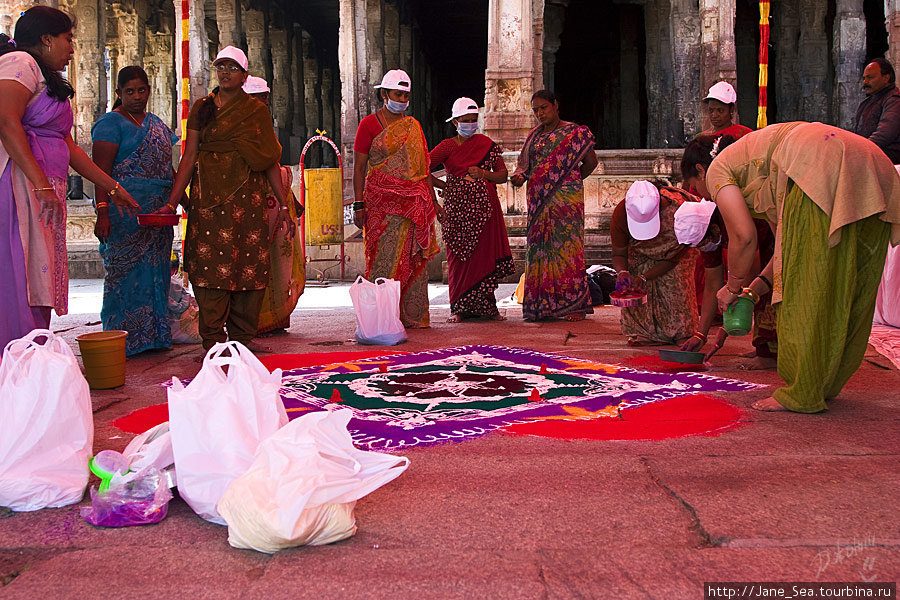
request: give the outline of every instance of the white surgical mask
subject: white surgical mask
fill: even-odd
[[[389,99],[388,98],[386,105],[387,109],[391,112],[395,114],[400,114],[406,111],[410,102],[399,102]]]
[[[465,138],[468,138],[475,134],[478,128],[478,123],[476,122],[471,123],[459,122],[457,126],[457,131],[459,135]]]
[[[697,249],[702,252],[711,252],[719,248],[721,244],[722,240],[721,235],[717,240],[713,242],[709,242],[702,246],[698,246]]]

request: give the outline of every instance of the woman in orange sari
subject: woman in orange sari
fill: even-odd
[[[426,267],[428,260],[438,252],[434,223],[437,213],[444,214],[437,202],[429,174],[428,148],[420,124],[413,118],[403,114],[408,107],[410,92],[410,77],[400,69],[386,73],[379,87],[384,106],[362,120],[357,131],[354,146],[354,223],[364,230],[366,267],[366,277],[371,280],[381,277],[397,280],[401,285],[400,318],[406,328],[429,327],[429,310]]]

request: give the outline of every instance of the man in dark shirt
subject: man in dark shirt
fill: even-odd
[[[891,64],[885,58],[876,58],[865,67],[863,75],[863,90],[867,97],[860,105],[856,114],[854,132],[869,139],[881,148],[895,164],[900,163],[900,93],[895,84],[895,73]]]

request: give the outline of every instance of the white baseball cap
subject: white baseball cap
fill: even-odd
[[[659,232],[660,226],[659,212],[660,198],[658,189],[651,182],[644,180],[638,180],[633,183],[626,194],[625,203],[628,229],[633,238],[640,240],[646,240],[654,238]]]
[[[695,247],[702,241],[709,227],[711,218],[717,207],[714,201],[702,200],[700,202],[686,201],[676,211],[674,217],[674,230],[679,243]]]
[[[233,60],[246,72],[248,69],[248,60],[245,53],[239,48],[232,46],[225,46],[217,55],[213,62],[213,66],[225,60]]]
[[[242,87],[243,91],[249,94],[257,94],[269,92],[271,91],[265,79],[250,75],[247,78]]]
[[[714,99],[726,104],[734,104],[737,99],[737,95],[732,85],[724,81],[719,81],[710,88],[707,96],[703,101],[705,102]]]
[[[453,104],[451,112],[451,117],[445,121],[449,123],[452,119],[469,114],[479,114],[478,104],[472,99],[465,97],[459,97]]]
[[[375,88],[392,89],[400,90],[410,92],[411,88],[410,78],[406,72],[400,69],[395,69],[387,72],[379,85],[374,86]]]

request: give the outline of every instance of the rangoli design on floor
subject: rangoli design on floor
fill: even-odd
[[[745,391],[762,387],[751,383],[714,377],[701,373],[656,373],[510,347],[473,345],[424,352],[378,357],[320,366],[305,367],[284,372],[281,393],[287,412],[291,418],[336,406],[350,408],[355,415],[348,426],[357,446],[376,450],[394,450],[479,436],[501,427],[540,420],[616,418],[620,410],[687,395],[713,391]]]

